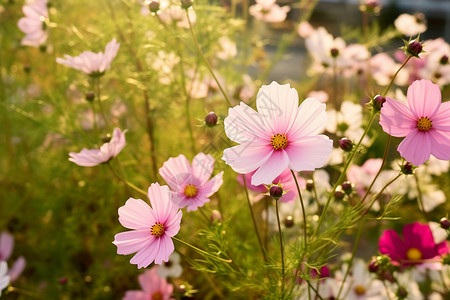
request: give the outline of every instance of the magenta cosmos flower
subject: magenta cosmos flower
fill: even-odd
[[[152,300],[169,300],[173,292],[173,285],[169,284],[164,278],[160,278],[157,273],[158,266],[154,266],[154,267],[146,271],[142,274],[138,276],[138,280],[141,287],[143,291],[127,291],[123,299],[121,300],[142,300],[147,299]]]
[[[324,165],[332,149],[332,141],[326,135],[318,135],[325,127],[327,120],[327,115],[325,111],[325,105],[313,98],[309,98],[303,101],[299,108],[297,91],[288,84],[283,85],[273,82],[269,85],[263,85],[257,95],[256,104],[258,112],[242,102],[237,106],[229,109],[229,114],[224,121],[226,134],[232,141],[241,144],[224,150],[223,159],[237,173],[244,174],[256,171],[251,180],[251,185],[269,184],[287,168],[296,171],[312,171]]]
[[[94,53],[90,51],[85,51],[78,56],[74,57],[66,54],[64,57],[66,59],[58,58],[56,60],[56,62],[75,69],[83,72],[91,76],[97,77],[103,75],[106,70],[109,69],[111,63],[117,54],[120,45],[115,38],[106,45],[105,52]]]
[[[199,153],[193,158],[192,167],[186,157],[182,154],[174,158],[169,158],[159,170],[160,174],[172,190],[173,198],[174,203],[181,208],[187,207],[187,211],[195,211],[199,207],[210,201],[209,197],[219,189],[223,182],[223,172],[221,172],[211,179],[210,178],[214,168],[215,159],[211,156],[203,153]]]
[[[22,10],[25,16],[20,19],[17,24],[20,30],[26,34],[26,36],[22,38],[21,43],[22,45],[27,46],[38,47],[46,42],[48,37],[48,33],[45,29],[45,22],[48,17],[48,11],[47,4],[48,0],[38,0],[30,4],[23,6]]]
[[[296,199],[298,196],[297,186],[289,168],[287,168],[278,176],[272,181],[272,184],[279,184],[283,187],[283,191],[286,192],[278,201],[285,202],[290,202]],[[243,175],[238,175],[238,180],[241,185],[243,185],[243,176],[245,176],[247,188],[256,192],[263,193],[267,193],[268,189],[265,185],[261,185],[255,186],[251,184],[251,180],[253,175],[256,171]],[[300,189],[304,188],[306,185],[305,179],[296,175],[296,177],[299,184]]]
[[[396,231],[392,230],[386,230],[380,238],[379,243],[379,249],[380,253],[388,255],[391,259],[393,264],[406,266],[424,263],[427,260],[439,257],[450,252],[445,241],[439,244],[435,244],[432,233],[428,225],[416,222],[414,223],[405,225],[403,228],[403,239],[400,238]]]
[[[115,128],[110,142],[104,144],[98,149],[82,149],[82,151],[78,153],[72,152],[69,153],[69,160],[80,166],[89,167],[96,166],[103,163],[107,162],[114,157],[116,157],[125,146],[126,145],[125,134],[127,130],[122,132],[119,128]]]
[[[150,199],[151,207],[141,199],[128,199],[124,206],[119,208],[119,221],[125,227],[133,230],[116,234],[113,242],[117,247],[117,254],[127,255],[137,252],[137,254],[129,261],[133,264],[137,264],[138,268],[146,267],[152,263],[159,264],[163,262],[167,262],[170,254],[174,251],[174,245],[171,237],[175,236],[179,231],[182,214],[171,200],[171,196],[168,186],[161,186],[157,183],[153,183],[148,190],[148,198]]]
[[[385,132],[396,137],[405,137],[398,147],[399,154],[408,161],[417,166],[422,164],[428,160],[431,154],[441,160],[450,160],[450,102],[441,103],[441,93],[439,87],[428,80],[420,80],[412,83],[407,92],[407,105],[386,96],[386,101],[381,109],[380,124]]]

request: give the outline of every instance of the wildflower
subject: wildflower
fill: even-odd
[[[285,20],[287,16],[287,14],[290,10],[290,6],[286,6],[280,7],[277,3],[276,5],[276,0],[256,0],[256,4],[249,7],[249,13],[257,19],[270,23],[281,22]]]
[[[56,60],[56,62],[83,72],[91,76],[96,77],[103,75],[106,70],[110,68],[110,64],[117,54],[120,45],[115,38],[106,45],[105,52],[94,53],[90,51],[85,51],[78,56],[74,57],[66,54],[64,57],[66,59],[58,58]]]
[[[403,239],[401,239],[395,230],[385,230],[379,240],[379,250],[382,254],[386,254],[390,257],[393,264],[406,266],[411,265],[422,264],[427,260],[442,256],[445,254],[449,253],[446,241],[436,244],[429,226],[426,224],[421,224],[416,222],[414,223],[405,225],[403,228]]]
[[[2,290],[6,288],[9,284],[10,282],[10,278],[7,274],[8,269],[7,264],[5,261],[0,261],[0,295],[1,297]]]
[[[48,13],[47,4],[48,0],[38,0],[34,2],[23,6],[22,10],[25,15],[25,17],[20,18],[17,24],[20,30],[27,35],[21,40],[21,44],[25,46],[39,47],[41,45],[45,43],[48,37],[48,32],[45,30],[46,28],[45,20],[48,19]]]
[[[5,261],[5,262],[9,259],[11,254],[14,247],[14,240],[13,236],[9,233],[5,231],[0,233],[0,261]],[[13,264],[12,268],[8,270],[7,274],[10,278],[10,282],[15,282],[23,271],[26,265],[26,261],[24,257],[20,256]]]
[[[179,5],[172,4],[168,1],[162,1],[161,4],[160,9],[158,13],[158,18],[166,24],[173,24],[181,28],[189,28],[189,23],[186,14],[186,10],[192,25],[196,22],[196,14],[193,8],[184,9]]]
[[[203,153],[199,153],[193,158],[192,167],[186,157],[182,154],[174,158],[169,158],[159,170],[160,174],[172,190],[173,200],[175,204],[182,208],[187,206],[187,211],[193,211],[210,201],[209,197],[219,189],[223,182],[223,172],[221,172],[211,179],[209,179],[214,169],[214,159],[211,155],[207,155]]]
[[[244,103],[229,109],[229,116],[224,120],[226,135],[233,141],[241,144],[224,150],[223,160],[237,172],[243,174],[257,170],[251,180],[251,185],[269,184],[287,168],[296,171],[311,171],[322,166],[326,161],[332,149],[332,141],[326,135],[317,135],[324,129],[327,119],[324,104],[313,98],[307,98],[298,108],[298,96],[296,90],[291,88],[289,84],[283,85],[273,82],[269,85],[263,85],[258,93],[256,103],[258,113]]]
[[[216,52],[216,56],[220,59],[225,61],[234,57],[237,55],[237,48],[236,43],[226,36],[223,36],[219,38],[218,42],[220,46],[220,51]]]
[[[180,228],[182,213],[172,202],[172,198],[168,186],[161,186],[157,183],[153,183],[148,190],[148,198],[150,199],[151,207],[141,199],[128,199],[124,206],[119,208],[119,222],[125,227],[133,230],[116,234],[113,242],[117,247],[117,254],[127,255],[137,252],[129,262],[133,264],[137,264],[138,268],[146,267],[152,263],[159,264],[169,261],[169,256],[174,250],[174,245],[171,238],[177,234]]]
[[[69,160],[80,166],[89,167],[96,166],[103,163],[107,162],[111,159],[117,156],[120,152],[126,145],[125,136],[126,130],[122,132],[119,128],[115,128],[111,140],[100,147],[100,149],[82,149],[80,153],[70,152],[69,155],[70,156]]]
[[[205,123],[208,127],[212,127],[216,125],[217,125],[218,119],[218,118],[217,114],[213,112],[209,112],[205,118]]]
[[[386,96],[386,101],[381,109],[380,124],[385,132],[396,137],[406,137],[400,144],[397,149],[403,158],[417,166],[422,164],[429,159],[432,153],[436,158],[443,160],[450,160],[450,107],[449,102],[441,103],[441,94],[438,86],[427,80],[415,81],[408,89],[407,96],[408,106]]]
[[[123,299],[121,300],[133,300],[148,299],[169,300],[172,294],[174,289],[173,285],[168,283],[165,278],[160,278],[157,273],[159,268],[154,267],[138,276],[138,278],[142,291],[127,291]]]
[[[420,14],[416,15],[412,15],[404,13],[405,14],[401,14],[394,22],[394,25],[397,30],[403,34],[407,36],[412,36],[425,32],[427,28],[423,15]]]
[[[379,53],[371,57],[369,62],[370,68],[370,72],[374,80],[381,86],[388,85],[397,70],[399,69],[400,65],[395,62],[394,59],[385,53]],[[408,83],[408,79],[409,75],[405,72],[399,72],[393,81],[398,85],[404,85]],[[403,56],[405,54],[402,52]]]
[[[374,279],[373,273],[370,273],[366,264],[362,259],[355,259],[353,263],[352,270],[352,276],[348,278],[344,284],[346,292],[345,293],[345,299],[351,300],[372,299],[385,299],[385,290],[383,284],[380,280]]]
[[[177,252],[173,252],[169,257],[169,261],[164,263],[159,266],[157,270],[157,274],[162,278],[172,277],[173,278],[177,278],[181,276],[183,269],[180,263],[180,256]]]

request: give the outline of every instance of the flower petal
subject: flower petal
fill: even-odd
[[[289,158],[289,168],[297,172],[302,171],[313,171],[317,168],[322,167],[326,162],[332,150],[332,140],[327,137],[323,135],[305,137],[297,141],[290,143],[285,150]]]
[[[199,179],[200,180],[200,184],[202,185],[207,182],[211,175],[214,169],[214,165],[215,161],[213,157],[209,154],[207,155],[203,153],[199,153],[193,158],[192,165],[192,171],[195,177]]]
[[[164,225],[165,227],[165,234],[171,237],[175,236],[179,231],[180,229],[180,225],[182,216],[182,212],[180,209],[177,213],[169,218],[168,219]]]
[[[117,246],[117,253],[119,254],[126,255],[134,253],[139,251],[149,246],[156,238],[151,234],[149,230],[132,230],[130,231],[122,232],[115,235],[115,240],[114,238],[113,244]]]
[[[428,80],[417,80],[412,83],[409,87],[407,92],[407,96],[408,104],[411,109],[411,111],[415,116],[418,119],[422,117],[432,117],[434,113],[438,110],[441,103],[441,92],[438,85],[433,83]]]
[[[126,291],[126,292],[123,299],[121,300],[148,300],[148,294],[142,291],[137,291],[131,290],[133,291]]]
[[[14,247],[14,237],[9,233],[5,231],[2,231],[0,235],[0,261],[7,261],[9,258],[11,254]]]
[[[150,200],[156,219],[156,221],[162,224],[166,224],[166,222],[170,222],[169,218],[178,211],[178,208],[173,204],[171,195],[168,186],[160,186],[159,183],[152,183],[148,190],[148,196]]]
[[[191,168],[189,162],[186,157],[182,153],[177,157],[172,157],[167,160],[159,170],[159,173],[169,186],[174,190],[178,190],[179,185],[181,184],[184,179],[185,175],[191,173]]]
[[[162,264],[163,260],[166,263],[169,259],[170,254],[174,251],[174,245],[172,240],[169,236],[165,235],[164,235],[160,237],[160,246],[155,258],[155,264]]]
[[[325,128],[328,117],[326,111],[325,112],[326,105],[320,102],[314,98],[306,98],[302,103],[296,112],[296,118],[292,126],[289,131],[288,136],[289,140],[293,139],[295,140],[300,137],[307,136],[316,135],[324,130]]]
[[[249,173],[255,170],[266,162],[270,157],[273,151],[272,147],[267,145],[263,146],[251,146],[243,144],[244,145],[240,145],[225,149],[222,159],[236,172],[242,174]]]
[[[149,266],[155,259],[158,252],[160,248],[160,244],[161,238],[156,238],[152,240],[152,242],[145,247],[140,250],[134,255],[130,261],[131,264],[137,264],[137,267],[140,268]]]
[[[429,159],[431,152],[431,138],[429,132],[422,132],[417,129],[408,134],[404,140],[400,143],[397,149],[402,157],[406,159],[409,162],[416,166],[422,165],[424,163]]]
[[[437,113],[432,117],[432,124],[433,128],[444,131],[450,131],[450,101],[448,101],[441,104],[439,109]]]
[[[450,132],[446,132],[437,130],[431,130],[429,133],[430,138],[431,142],[431,154],[432,154],[437,158],[441,160],[450,160]]]
[[[252,178],[251,185],[267,184],[271,184],[274,179],[278,176],[288,167],[289,163],[289,158],[287,154],[283,149],[278,151],[273,151],[269,159],[262,165],[258,169],[255,173]]]
[[[129,198],[123,206],[118,209],[119,217],[119,222],[125,227],[131,229],[135,229],[150,228],[156,221],[153,216],[153,214],[150,207],[147,203],[140,199]]]
[[[406,258],[405,254],[407,250],[403,242],[395,230],[385,230],[379,240],[379,245],[378,243],[380,253],[388,255],[394,262],[398,262]]]
[[[379,122],[385,132],[392,136],[399,137],[403,137],[416,128],[417,128],[417,120],[406,105],[398,101],[388,97],[386,97],[386,101],[381,109],[380,120]]]

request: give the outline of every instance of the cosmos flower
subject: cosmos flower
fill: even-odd
[[[280,7],[277,3],[276,5],[276,0],[256,0],[256,4],[249,7],[249,13],[257,19],[270,23],[281,22],[285,20],[287,16],[287,14],[290,10],[290,6],[286,6]]]
[[[373,275],[369,271],[366,263],[361,259],[354,259],[352,267],[352,276],[347,278],[344,284],[345,288],[345,295],[343,299],[352,300],[365,300],[386,299],[386,292],[382,282],[378,279],[374,279]]]
[[[195,211],[199,207],[210,201],[209,197],[219,189],[223,182],[223,172],[221,172],[211,179],[210,178],[214,168],[214,159],[211,155],[207,155],[203,153],[199,153],[194,158],[191,165],[185,156],[182,154],[174,158],[169,158],[159,170],[160,174],[172,190],[173,198],[174,203],[181,208],[187,207],[187,211]]]
[[[11,254],[14,247],[14,240],[13,236],[9,233],[5,231],[0,233],[0,261],[5,261],[5,262],[9,259]],[[10,278],[10,282],[14,282],[20,275],[23,271],[26,265],[26,261],[24,257],[20,256],[13,264],[13,266],[8,270],[7,274]]]
[[[436,245],[431,231],[428,225],[416,222],[414,223],[405,225],[402,230],[403,236],[402,240],[395,230],[385,230],[379,240],[379,249],[380,253],[388,255],[390,257],[393,264],[406,266],[411,265],[421,264],[428,260],[440,257],[450,252],[449,251],[446,240]]]
[[[105,52],[94,53],[90,51],[85,51],[78,56],[74,57],[66,54],[64,57],[66,59],[58,58],[56,60],[56,62],[83,72],[91,76],[95,77],[103,75],[105,71],[109,69],[112,61],[116,56],[120,45],[115,38],[106,45]]]
[[[450,102],[441,103],[441,93],[438,86],[427,80],[415,81],[408,89],[407,96],[408,106],[402,103],[386,96],[386,101],[381,109],[380,124],[385,132],[396,137],[405,137],[398,147],[399,154],[409,162],[417,166],[423,164],[429,159],[431,154],[437,158],[443,160],[450,160]]]
[[[244,103],[229,109],[229,114],[224,121],[226,134],[232,141],[241,144],[224,150],[223,159],[237,173],[244,174],[256,171],[251,180],[251,185],[269,184],[288,167],[294,171],[312,171],[324,165],[332,149],[332,140],[323,135],[317,135],[324,129],[327,119],[324,104],[313,98],[308,98],[298,107],[298,95],[295,89],[291,88],[289,84],[283,85],[273,82],[269,85],[263,85],[258,93],[256,103],[258,113]]]
[[[45,20],[48,19],[48,11],[47,4],[48,0],[38,0],[34,2],[26,5],[22,9],[25,17],[20,18],[17,24],[20,30],[27,35],[21,39],[21,44],[25,46],[38,47],[46,42],[48,35],[46,28]]]
[[[119,207],[119,221],[123,226],[132,230],[116,234],[113,242],[117,247],[117,254],[127,255],[137,252],[129,262],[133,264],[137,264],[138,268],[147,267],[153,262],[156,264],[161,264],[169,260],[169,256],[174,250],[174,245],[171,238],[177,234],[180,228],[182,213],[172,202],[168,186],[161,186],[157,183],[153,183],[148,190],[148,197],[152,206],[151,208],[147,203],[140,199],[129,198],[123,207]]]
[[[70,156],[69,160],[80,166],[89,167],[96,166],[103,163],[107,162],[114,157],[116,157],[125,146],[126,145],[125,134],[127,130],[122,132],[119,128],[115,128],[110,142],[104,144],[98,149],[82,149],[80,153],[70,152],[69,155]]]
[[[4,261],[0,261],[0,297],[2,293],[2,290],[6,288],[9,284],[10,283],[10,279],[9,275],[7,275],[8,270],[7,263]]]
[[[420,14],[416,15],[412,15],[404,13],[404,14],[399,15],[395,21],[394,20],[394,25],[397,30],[403,34],[407,36],[414,36],[421,33],[425,32],[427,30],[427,26],[425,24],[423,17],[424,16]]]
[[[162,264],[158,267],[157,272],[160,278],[165,278],[169,277],[176,278],[180,277],[183,271],[183,269],[180,263],[180,256],[177,252],[173,252],[169,257],[169,261]]]
[[[121,300],[141,300],[145,299],[164,300],[169,300],[172,294],[174,289],[173,285],[168,283],[165,278],[160,278],[158,275],[158,268],[159,267],[155,266],[149,270],[147,270],[142,274],[138,276],[138,280],[141,287],[143,291],[137,291],[133,290],[131,291],[127,291],[123,299]]]

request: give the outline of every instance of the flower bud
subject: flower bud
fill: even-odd
[[[413,173],[414,167],[411,163],[407,162],[402,166],[401,167],[401,172],[406,175],[409,175]]]
[[[284,220],[284,224],[286,228],[289,228],[293,227],[294,223],[293,217],[289,215],[290,216],[287,216]]]
[[[58,281],[61,285],[65,285],[67,282],[68,281],[66,277],[62,277],[58,279]]]
[[[333,58],[336,58],[339,54],[339,50],[336,48],[331,48],[330,53]]]
[[[403,286],[399,286],[397,290],[396,294],[398,298],[398,300],[402,300],[407,298],[408,294],[407,290]]]
[[[380,268],[380,265],[379,265],[376,257],[373,257],[369,263],[368,268],[369,272],[373,273],[377,273]]]
[[[150,11],[154,13],[158,12],[160,8],[160,4],[159,1],[151,1],[148,5]]]
[[[372,103],[373,107],[378,111],[380,111],[383,105],[386,101],[386,98],[380,95],[377,95],[373,98]]]
[[[211,213],[211,214],[210,218],[211,222],[216,222],[214,221],[222,222],[222,217],[221,213],[217,210],[213,210]]]
[[[345,193],[341,190],[337,190],[334,192],[334,196],[336,200],[341,200],[345,197]]]
[[[409,43],[406,47],[406,53],[416,57],[419,57],[419,55],[422,51],[423,47],[421,43],[419,41],[413,40],[409,42]]]
[[[314,186],[314,181],[312,179],[308,179],[306,182],[306,189],[311,192],[312,190],[313,192]]]
[[[352,141],[344,137],[345,138],[340,139],[339,141],[339,145],[341,149],[347,152],[351,151],[353,147],[353,145]]]
[[[187,10],[187,9],[191,7],[193,3],[192,0],[180,0],[182,8]]]
[[[440,60],[440,64],[443,65],[447,64],[449,59],[450,58],[446,55],[443,55]]]
[[[350,181],[346,181],[342,183],[342,190],[347,194],[351,194],[353,190],[353,187],[351,182]]]
[[[214,112],[209,112],[205,118],[205,123],[208,127],[212,127],[216,125],[218,121],[218,117]]]
[[[270,196],[277,200],[281,198],[283,194],[283,190],[280,186],[276,185],[272,185],[274,186],[270,187],[269,192]]]
[[[450,228],[450,222],[446,217],[442,217],[444,218],[441,218],[440,223],[441,228],[445,229],[446,230]]]
[[[24,64],[23,67],[23,71],[26,73],[30,73],[31,69],[31,68],[29,64]]]
[[[104,143],[108,143],[110,142],[112,137],[111,134],[108,133],[107,135],[102,138],[102,142]]]
[[[86,93],[85,97],[86,101],[91,102],[95,99],[95,95],[94,92],[90,91],[91,92]]]

